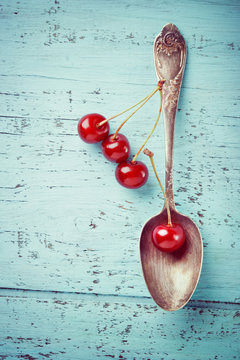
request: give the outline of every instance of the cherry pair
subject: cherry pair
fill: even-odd
[[[138,188],[144,185],[148,178],[148,170],[146,166],[143,162],[137,161],[130,161],[128,160],[130,153],[130,145],[128,139],[123,134],[117,133],[117,135],[113,134],[109,135],[106,139],[104,139],[101,146],[102,148],[102,152],[106,159],[113,162],[118,163],[115,173],[116,178],[119,183],[125,187],[133,189]]]
[[[133,189],[138,188],[144,185],[148,178],[148,170],[145,164],[139,161],[129,161],[130,147],[128,139],[124,135],[117,132],[114,134],[109,135],[109,122],[104,122],[106,119],[102,115],[94,113],[95,114],[88,114],[81,118],[78,124],[78,132],[82,140],[88,143],[96,143],[102,141],[101,148],[102,148],[102,152],[106,159],[112,162],[118,163],[115,173],[116,179],[122,186]]]

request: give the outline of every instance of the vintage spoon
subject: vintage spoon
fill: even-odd
[[[159,80],[166,79],[163,89],[163,107],[165,130],[165,189],[171,213],[172,222],[181,224],[185,231],[186,239],[182,247],[178,250],[172,253],[166,253],[159,250],[152,244],[152,233],[155,227],[161,224],[167,224],[167,213],[165,205],[160,214],[153,217],[144,225],[140,239],[140,255],[144,278],[149,291],[155,302],[164,310],[173,311],[177,310],[184,306],[190,299],[198,283],[202,265],[203,249],[201,236],[198,228],[194,222],[188,217],[176,212],[173,193],[173,151],[174,129],[175,120],[178,101],[186,59],[186,47],[184,39],[175,25],[168,23],[154,41],[154,57],[157,76]]]

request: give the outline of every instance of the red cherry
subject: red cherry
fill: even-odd
[[[84,116],[79,120],[78,125],[78,132],[81,139],[87,143],[96,143],[101,141],[107,137],[109,132],[109,126],[108,122],[99,127],[97,125],[106,118],[99,114],[94,113],[92,114],[88,114]]]
[[[172,252],[180,248],[183,244],[185,240],[185,233],[183,227],[179,224],[174,223],[171,225],[163,224],[158,226],[153,230],[152,239],[154,245],[160,250],[164,252]]]
[[[113,139],[113,134],[109,135],[102,143],[102,151],[104,156],[110,161],[112,161],[118,163],[122,162],[128,159],[130,151],[130,146],[127,138],[123,135],[122,134],[118,133],[115,139]]]
[[[123,186],[127,188],[133,189],[138,188],[144,185],[146,182],[148,178],[148,170],[146,166],[143,162],[139,161],[135,161],[133,164],[131,161],[124,161],[126,162],[121,162],[117,167],[115,173],[116,178],[119,183]]]

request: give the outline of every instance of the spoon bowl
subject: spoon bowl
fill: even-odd
[[[174,311],[184,306],[190,299],[197,285],[200,274],[202,263],[202,244],[200,232],[194,222],[188,217],[183,215],[175,210],[171,210],[171,214],[172,222],[180,224],[184,229],[186,237],[184,244],[177,251],[170,253],[160,251],[153,245],[152,238],[152,233],[155,227],[161,224],[167,224],[167,212],[164,208],[161,213],[151,218],[144,226],[141,234],[140,243],[140,254],[144,278],[151,296],[158,305],[165,310]]]
[[[173,152],[174,130],[178,100],[182,81],[186,58],[186,47],[184,39],[175,25],[171,24],[166,24],[155,40],[154,47],[154,57],[157,76],[159,80],[166,80],[163,86],[163,108],[165,131],[165,190],[170,210],[172,222],[179,224],[183,227],[186,237],[184,244],[177,250],[171,253],[161,251],[154,246],[152,239],[152,234],[155,227],[162,224],[168,224],[167,210],[165,206],[160,214],[153,217],[144,225],[140,239],[140,255],[143,273],[146,284],[151,295],[155,302],[164,310],[173,311],[177,310],[184,306],[190,299],[197,285],[200,275],[202,264],[203,249],[201,236],[198,228],[194,222],[188,217],[176,211],[175,207],[173,191]]]

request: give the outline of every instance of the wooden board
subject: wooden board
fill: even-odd
[[[240,18],[239,1],[160,1],[96,1],[8,0],[0,4],[0,278],[0,286],[4,295],[3,304],[10,303],[9,308],[1,307],[1,328],[5,329],[1,339],[2,357],[17,358],[25,355],[40,358],[36,341],[44,341],[40,319],[47,313],[47,319],[44,328],[52,339],[58,326],[63,330],[62,340],[72,359],[79,359],[78,346],[83,346],[86,360],[113,355],[117,358],[138,359],[192,359],[191,355],[196,348],[196,359],[233,358],[237,355],[237,343],[230,344],[230,333],[237,340],[234,314],[240,302],[239,291],[239,168],[239,93],[240,45],[238,30]],[[141,272],[138,246],[141,228],[147,219],[160,211],[163,205],[163,199],[152,171],[148,182],[144,188],[132,191],[119,187],[114,177],[115,166],[103,159],[99,145],[90,146],[80,141],[76,131],[78,119],[86,113],[98,112],[108,117],[131,105],[152,91],[157,84],[153,61],[153,40],[166,22],[175,22],[184,36],[188,47],[188,55],[176,123],[174,166],[175,200],[179,211],[191,217],[199,226],[204,242],[204,259],[201,277],[192,299],[200,306],[200,310],[193,310],[194,302],[174,315],[157,310],[166,333],[162,333],[154,314],[154,303],[149,296]],[[122,129],[130,141],[133,154],[137,151],[152,126],[157,115],[159,100],[156,96]],[[86,343],[87,336],[83,330],[88,319],[86,310],[91,312],[91,343],[101,347],[102,337],[96,331],[96,323],[100,321],[104,302],[109,304],[111,315],[104,309],[108,336],[103,346],[106,352]],[[162,121],[148,145],[155,155],[161,178],[164,179],[164,143]],[[55,291],[61,291],[61,301],[67,303],[63,312],[69,314],[68,322],[62,324],[54,301]],[[26,327],[36,313],[40,317],[33,342],[24,341],[19,345],[15,339],[32,337]],[[128,345],[122,344],[118,334],[130,324],[135,330]],[[68,343],[64,340],[67,332],[74,333],[76,325],[71,324],[73,317],[84,322],[77,327],[81,335]],[[70,358],[61,353],[55,340],[46,352],[49,358]],[[115,318],[122,322],[118,333],[110,330]],[[35,294],[48,298],[46,303],[36,301]],[[84,304],[76,315],[75,306],[79,300]],[[121,120],[112,120],[111,129],[115,130]],[[15,289],[34,290],[38,292],[26,291],[19,296]],[[141,321],[137,322],[133,315],[140,310]],[[169,351],[170,343],[168,336],[174,339],[173,350]],[[145,337],[147,328],[154,340]],[[179,334],[182,329],[186,332],[185,340]],[[202,301],[207,301],[200,315]],[[177,351],[184,345],[186,352]],[[145,350],[139,348],[145,340]],[[51,326],[52,318],[59,319]],[[174,327],[179,336],[174,337]],[[166,343],[169,350],[162,350]],[[14,324],[18,320],[19,330]],[[141,154],[141,160],[148,161]],[[74,293],[81,293],[76,299]]]
[[[210,309],[206,303],[191,303],[189,307],[177,312],[167,313],[157,307],[149,299],[123,297],[99,296],[68,294],[56,294],[36,292],[27,293],[20,291],[14,291],[10,297],[8,293],[1,292],[0,302],[2,330],[0,337],[0,358],[9,360],[21,358],[30,360],[39,359],[77,359],[81,360],[90,359],[147,359],[156,360],[163,359],[167,360],[180,359],[238,359],[239,351],[239,307],[226,305],[214,306]],[[5,358],[2,354],[8,354]]]

